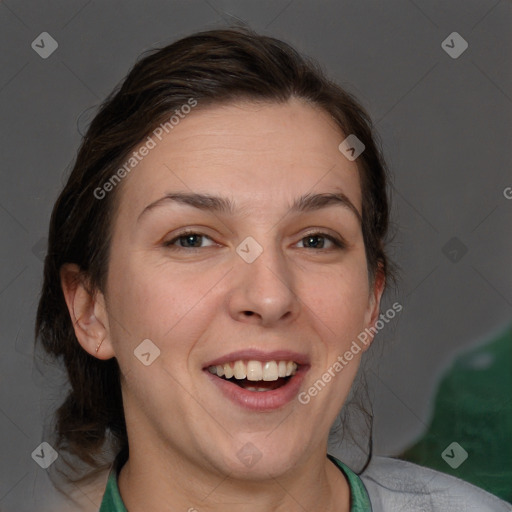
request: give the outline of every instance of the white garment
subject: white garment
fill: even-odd
[[[512,511],[512,505],[460,479],[411,463],[391,458],[373,457],[369,466],[360,476],[369,494],[373,512],[507,512]]]

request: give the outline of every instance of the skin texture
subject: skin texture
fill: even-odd
[[[344,136],[325,112],[295,99],[283,104],[244,102],[195,110],[158,143],[122,183],[114,224],[106,290],[91,297],[74,279],[78,268],[67,264],[61,271],[62,285],[79,342],[86,351],[104,360],[115,356],[119,362],[131,456],[120,473],[120,492],[129,511],[160,510],[232,511],[241,509],[252,511],[349,510],[349,488],[342,474],[325,456],[329,429],[349,393],[363,350],[305,406],[296,399],[276,411],[251,412],[225,399],[203,370],[207,362],[240,349],[289,350],[305,354],[311,363],[300,391],[306,390],[348,349],[359,333],[376,322],[385,279],[378,273],[373,287],[369,283],[361,224],[354,212],[340,204],[305,212],[288,211],[295,199],[306,194],[343,192],[361,214],[361,193],[357,164],[346,159],[337,149]],[[211,194],[231,200],[236,211],[230,213],[206,211],[167,200],[140,214],[149,205],[171,192]],[[133,354],[143,339],[151,339],[161,354],[150,366],[144,366]],[[264,250],[250,265],[237,254],[236,247],[250,235]],[[255,446],[262,457],[249,468],[236,455],[247,442]],[[339,249],[326,238],[307,239],[312,230],[343,239],[347,247]],[[184,228],[207,237],[196,239],[199,248],[190,248],[182,238]]]

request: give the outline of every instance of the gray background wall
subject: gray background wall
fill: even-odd
[[[511,185],[512,82],[511,53],[512,2],[505,0],[422,1],[418,0],[358,1],[258,1],[197,0],[182,1],[7,1],[0,1],[0,240],[0,347],[0,510],[11,512],[46,510],[43,504],[52,499],[45,471],[35,464],[30,455],[43,439],[42,425],[62,397],[57,386],[61,376],[56,368],[42,375],[33,357],[33,323],[41,280],[45,238],[51,209],[93,110],[126,73],[142,50],[168,43],[194,31],[218,27],[242,18],[257,30],[284,39],[322,63],[333,77],[359,97],[375,119],[394,178],[394,218],[399,230],[390,251],[403,270],[398,299],[405,308],[393,325],[380,334],[382,356],[374,379],[376,424],[375,447],[378,454],[396,455],[421,434],[428,420],[432,395],[440,375],[457,353],[497,334],[512,321],[512,275],[510,270],[512,202],[503,193]],[[440,45],[455,30],[469,43],[467,50],[455,60]],[[45,60],[30,45],[44,31],[58,41],[58,49]],[[455,236],[468,250],[456,263],[446,256],[442,248]]]

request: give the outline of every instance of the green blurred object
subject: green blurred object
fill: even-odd
[[[402,454],[400,458],[447,473],[467,481],[507,501],[512,502],[512,326],[501,336],[458,357],[442,380],[437,393],[432,420],[426,433],[411,447]],[[468,458],[454,469],[440,456],[452,442],[458,443],[468,454]],[[454,453],[448,450],[449,456]]]

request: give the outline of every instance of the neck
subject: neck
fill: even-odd
[[[153,450],[145,445],[141,451],[130,445],[130,457],[121,470],[119,477],[119,488],[123,501],[130,512],[141,512],[147,510],[173,511],[177,510],[207,512],[238,512],[243,505],[244,511],[251,512],[286,511],[290,512],[310,510],[349,512],[350,493],[348,483],[339,469],[323,454],[313,457],[306,463],[292,469],[283,475],[256,481],[238,479],[235,474],[225,474],[199,466],[177,453],[169,454],[164,458],[161,449]]]

